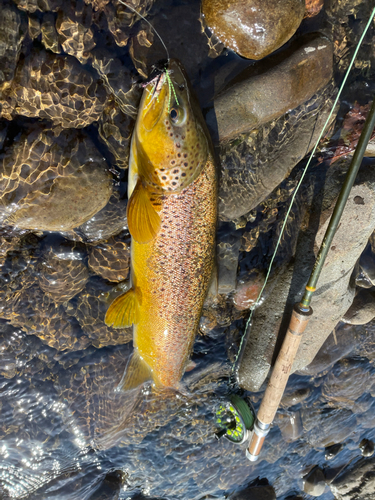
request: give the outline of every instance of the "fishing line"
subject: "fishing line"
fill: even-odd
[[[155,33],[159,39],[163,46],[166,52],[167,57],[167,61],[169,64],[170,58],[168,49],[160,35],[153,25],[150,22],[150,21],[141,14],[133,7],[127,3],[122,0],[117,0],[122,4],[131,10],[144,20],[151,28]],[[171,95],[173,93],[177,106],[179,104],[175,90],[173,84],[169,75],[168,69],[164,69],[169,89],[169,93],[168,112],[170,111]],[[158,87],[156,84],[153,88],[153,90]],[[159,102],[158,97],[156,102]]]
[[[118,0],[120,3],[127,7],[135,13],[140,17],[146,22],[148,23],[148,24],[155,33],[159,39],[163,46],[166,52],[168,63],[170,59],[169,52],[164,42],[159,34],[152,24],[141,14],[134,8],[127,3],[122,0]]]
[[[244,333],[241,338],[239,348],[232,367],[232,372],[234,371],[240,355],[241,354],[246,332],[250,326],[254,311],[259,303],[269,278],[274,260],[281,242],[288,219],[294,202],[308,169],[317,149],[319,143],[322,138],[331,118],[346,83],[348,77],[356,58],[361,45],[375,15],[375,7],[372,12],[355,50],[335,100],[321,132],[310,155],[307,163],[303,170],[301,177],[292,196],[290,204],[283,222],[282,226],[267,272],[264,283],[252,308],[245,327]]]

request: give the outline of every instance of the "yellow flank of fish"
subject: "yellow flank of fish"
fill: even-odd
[[[203,305],[213,270],[217,209],[217,177],[212,155],[212,147],[199,105],[192,94],[188,80],[179,62],[171,60],[165,70],[145,87],[132,139],[128,190],[129,200],[127,213],[129,228],[132,237],[131,252],[131,272],[132,288],[113,302],[107,312],[105,324],[120,328],[133,324],[135,351],[124,375],[122,387],[128,390],[151,377],[157,385],[172,387],[177,385],[185,370],[197,331]]]

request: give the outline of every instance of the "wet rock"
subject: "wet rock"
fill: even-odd
[[[62,6],[64,0],[14,0],[14,2],[20,10],[23,10],[32,13],[39,11],[41,12],[56,11]]]
[[[72,351],[84,349],[90,344],[90,340],[84,336],[75,319],[68,316],[62,306],[56,307],[55,303],[46,296],[39,287],[35,285],[25,290],[22,290],[12,310],[11,324],[24,330],[29,335],[35,335],[40,338],[42,342],[58,350],[63,351],[68,350]]]
[[[321,10],[324,4],[324,0],[305,0],[306,5],[305,8],[305,12],[304,17],[313,17],[318,14]]]
[[[212,0],[202,0],[202,12],[208,26],[226,47],[230,48],[242,56],[251,59],[261,59],[280,47],[292,37],[302,21],[305,9],[305,0],[288,0],[276,4],[271,0],[244,0],[235,2]]]
[[[276,500],[276,494],[274,488],[270,485],[263,486],[251,486],[242,491],[230,496],[230,500],[249,500],[247,499],[256,500]]]
[[[0,195],[3,207],[0,212],[0,221],[24,229],[35,229],[49,231],[66,231],[78,226],[89,219],[106,205],[112,193],[112,182],[110,174],[103,167],[103,159],[87,135],[73,131],[64,131],[56,138],[51,130],[42,131],[38,127],[27,135],[23,135],[20,140],[6,151],[1,162]]]
[[[81,235],[83,240],[91,243],[108,240],[112,236],[119,234],[122,231],[127,229],[127,221],[126,214],[127,200],[120,197],[119,191],[115,191],[104,208],[98,212],[86,222],[77,228],[77,232]]]
[[[322,93],[316,95],[307,102],[286,114],[275,122],[271,122],[246,136],[239,137],[239,143],[235,142],[220,147],[221,178],[219,188],[219,216],[221,220],[230,220],[237,219],[252,210],[270,194],[291,172],[294,167],[313,147],[332,108],[332,86],[328,86]],[[250,236],[249,242],[243,242],[245,251],[251,250],[251,242],[257,239],[258,235],[246,234],[243,237]]]
[[[118,103],[112,95],[108,100],[107,104],[104,110],[102,119],[99,124],[99,133],[100,137],[104,142],[114,157],[114,163],[120,168],[128,168],[129,160],[131,133],[132,134],[134,124],[134,120],[120,109]]]
[[[230,235],[229,241],[221,241],[217,246],[217,255],[218,277],[218,294],[228,294],[236,288],[238,261],[240,244],[241,242],[240,237],[236,237],[235,235]]]
[[[257,299],[264,282],[265,277],[256,271],[252,272],[246,279],[242,279],[237,285],[233,299],[234,304],[237,310],[245,310],[250,309]]]
[[[41,32],[41,25],[40,21],[37,16],[29,15],[28,18],[28,32],[31,39],[33,40],[39,36]]]
[[[42,42],[45,48],[50,51],[56,53],[60,53],[61,50],[58,39],[58,35],[55,26],[55,16],[51,13],[43,15],[43,20],[41,24]]]
[[[89,500],[118,500],[121,489],[121,487],[125,480],[126,475],[123,471],[119,470],[117,471],[113,471],[107,474],[104,478],[98,489],[87,499]]]
[[[344,409],[327,409],[323,411],[319,408],[308,408],[301,410],[301,416],[307,440],[314,448],[325,447],[338,443],[345,442],[356,429],[357,421],[355,416],[350,410]]]
[[[363,393],[368,392],[371,376],[364,366],[359,361],[343,360],[339,361],[326,377],[322,389],[322,395],[333,405],[343,407],[350,409],[354,407],[356,401]]]
[[[137,19],[137,15],[118,0],[115,0],[107,5],[106,4],[104,11],[106,15],[108,24],[108,29],[112,34],[117,45],[122,46],[127,45],[131,33],[130,29]],[[137,0],[131,3],[132,7],[140,14],[145,17],[152,6],[155,0]]]
[[[214,107],[206,116],[206,120],[216,142],[225,142],[237,138],[240,134],[247,133],[253,129],[281,116],[288,111],[305,102],[328,83],[332,75],[332,44],[326,37],[319,35],[314,37],[310,36],[298,42],[298,48],[293,47],[293,51],[291,55],[268,71],[263,73],[260,69],[256,70],[252,67],[237,77],[238,83],[234,83],[225,91],[215,98]],[[273,99],[276,94],[278,96],[277,100]],[[311,74],[317,75],[311,79]]]
[[[112,238],[105,242],[100,243],[93,247],[89,248],[89,256],[88,265],[93,272],[103,278],[113,282],[117,282],[125,280],[128,276],[130,263],[130,238],[128,235],[127,241],[121,238]]]
[[[281,431],[283,437],[286,442],[291,442],[296,440],[302,435],[303,431],[303,427],[300,412],[298,411],[296,412],[289,412],[285,414],[280,414],[275,422],[279,427]]]
[[[363,457],[371,457],[374,453],[375,450],[374,443],[373,441],[367,439],[363,439],[359,445]]]
[[[127,65],[120,59],[114,57],[110,51],[101,48],[92,50],[92,65],[99,74],[108,93],[112,94],[112,99],[114,99],[124,114],[136,118],[138,109],[138,105],[142,94],[142,89],[139,85],[135,83],[134,79]],[[111,110],[113,106],[111,102],[106,105],[107,112],[112,118],[112,120],[116,121]]]
[[[1,16],[0,17],[0,85],[4,83],[12,80],[20,53],[23,40],[27,32],[27,24],[25,16],[10,2],[3,0],[0,3]]]
[[[103,112],[107,96],[104,88],[100,83],[96,75],[81,67],[77,60],[70,56],[56,55],[44,50],[33,49],[31,53],[18,64],[12,86],[4,90],[0,100],[3,105],[2,116],[10,121],[14,115],[43,118],[52,121],[55,126],[60,126],[64,128],[81,128],[99,120]]]
[[[110,301],[103,290],[107,290],[107,296],[110,289],[101,283],[99,292],[99,282],[89,282],[84,291],[80,293],[76,307],[70,313],[76,317],[83,331],[91,340],[92,345],[98,348],[110,345],[120,345],[125,344],[131,341],[133,337],[132,331],[132,327],[123,329],[118,329],[107,327],[104,320]],[[121,294],[124,290],[119,290]]]
[[[296,405],[304,401],[311,395],[312,391],[312,389],[308,387],[298,389],[292,392],[286,393],[283,397],[281,401],[280,405],[286,408]]]
[[[89,277],[88,269],[82,261],[76,259],[70,260],[65,259],[63,260],[56,258],[54,250],[45,253],[39,268],[39,285],[42,290],[58,304],[68,301],[83,289]]]
[[[78,2],[76,5],[70,4],[69,7],[59,11],[56,23],[56,29],[59,35],[59,42],[66,53],[76,57],[82,64],[86,64],[90,56],[90,52],[95,46],[94,34],[91,28],[92,20],[92,8]]]
[[[319,467],[315,467],[304,479],[304,491],[308,494],[316,497],[320,496],[324,493],[326,485],[325,478],[323,472]]]
[[[375,487],[375,478],[374,474],[375,458],[369,459],[362,458],[354,466],[346,468],[333,482],[330,487],[332,492],[337,500],[351,500],[354,498],[359,498],[362,500],[372,500]]]
[[[369,323],[375,316],[375,292],[368,290],[361,290],[355,297],[352,304],[341,320],[347,323],[355,325],[361,325]]]
[[[342,444],[335,444],[325,448],[325,459],[327,460],[331,460],[336,457],[337,454],[343,449],[344,445]]]

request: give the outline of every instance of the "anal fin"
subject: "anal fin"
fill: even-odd
[[[139,179],[132,193],[127,206],[127,218],[129,231],[134,240],[140,243],[146,243],[152,240],[157,234],[160,228],[161,223],[161,219],[151,202],[149,194],[142,184],[141,180]]]
[[[135,388],[141,385],[147,381],[152,379],[152,373],[150,368],[146,362],[142,359],[137,350],[135,350],[127,364],[125,371],[121,380],[116,389],[116,391],[127,391]]]
[[[112,326],[115,328],[125,328],[137,323],[139,318],[139,314],[137,298],[134,290],[132,287],[130,290],[116,298],[108,308],[105,318],[105,322],[107,326]]]

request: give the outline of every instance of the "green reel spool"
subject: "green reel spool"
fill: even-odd
[[[218,439],[224,436],[230,441],[236,444],[242,444],[248,440],[250,430],[252,430],[255,418],[255,413],[250,403],[236,395],[232,395],[229,402],[220,406],[216,412],[216,422],[219,427],[219,431],[215,434]]]

